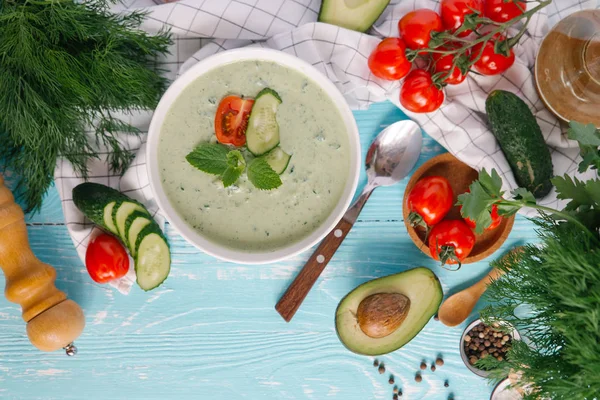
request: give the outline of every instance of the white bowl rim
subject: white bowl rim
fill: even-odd
[[[210,56],[198,62],[173,82],[161,98],[152,117],[148,133],[146,147],[146,164],[150,188],[161,213],[177,232],[187,241],[207,254],[222,260],[242,264],[266,264],[278,262],[292,257],[312,247],[324,238],[337,224],[348,208],[357,188],[361,165],[361,154],[359,134],[355,119],[345,99],[334,83],[312,65],[292,55],[277,50],[255,47],[248,47],[223,51]],[[350,148],[350,164],[345,188],[333,211],[319,227],[307,236],[291,245],[268,252],[245,252],[220,245],[207,239],[188,225],[171,205],[162,187],[158,163],[158,147],[160,132],[164,118],[173,103],[185,88],[203,74],[221,65],[244,60],[252,60],[271,61],[297,71],[316,82],[334,102],[346,126]]]

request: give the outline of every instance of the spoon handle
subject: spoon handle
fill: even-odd
[[[347,211],[335,227],[324,239],[288,288],[277,304],[275,308],[287,323],[291,320],[322,272],[337,250],[351,229],[364,205],[370,196],[374,188],[368,185],[356,201]]]

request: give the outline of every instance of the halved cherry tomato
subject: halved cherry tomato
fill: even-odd
[[[526,9],[526,2],[521,0],[485,0],[484,13],[485,16],[496,22],[503,23],[523,14]]]
[[[438,73],[452,70],[442,75],[445,83],[450,84],[457,84],[461,83],[465,80],[468,73],[462,74],[461,69],[455,66],[455,54],[448,54],[444,55],[439,53],[433,53],[433,72]],[[441,47],[437,49],[446,50],[458,47],[458,43],[457,45]],[[463,57],[459,58],[462,60]]]
[[[243,146],[246,142],[246,138],[245,134],[250,114],[254,101],[253,99],[248,99],[232,95],[222,99],[218,107],[215,117],[215,132],[218,141],[223,144],[231,144],[238,147]]]
[[[88,246],[86,254],[86,267],[91,278],[98,283],[106,283],[113,280],[118,279],[126,275],[129,269],[129,259],[126,251],[122,244],[113,236],[106,234],[101,234],[91,240]]]
[[[433,226],[442,220],[453,206],[453,192],[449,182],[446,178],[439,176],[428,176],[419,180],[411,190],[407,198],[407,205],[410,211],[409,218],[412,225],[422,225],[423,221],[427,226]]]
[[[466,15],[475,14],[483,15],[483,0],[441,0],[441,17],[444,28],[453,32],[457,30],[464,22]],[[457,35],[460,37],[464,37],[470,34],[473,30],[466,30]]]
[[[441,261],[442,265],[447,264],[460,264],[471,252],[475,244],[476,239],[475,235],[463,220],[445,220],[434,226],[429,235],[428,245],[432,257],[436,260]]]
[[[404,108],[410,111],[418,113],[425,113],[435,111],[440,107],[444,100],[444,92],[434,84],[431,74],[427,71],[421,69],[417,69],[410,72],[404,81],[400,93],[400,102]]]
[[[504,36],[498,35],[491,40],[477,44],[473,47],[471,55],[472,58],[479,56],[481,53],[481,57],[475,62],[473,66],[476,71],[484,75],[495,75],[503,73],[514,64],[515,58],[513,50],[509,48],[509,55],[507,56],[495,52],[495,41],[504,40]]]
[[[382,79],[391,80],[398,80],[407,75],[411,68],[412,63],[407,60],[405,52],[406,46],[403,40],[399,38],[387,38],[382,40],[371,54],[368,60],[368,65],[371,72],[376,76]]]
[[[437,13],[429,9],[419,9],[408,13],[401,18],[398,24],[399,32],[407,47],[411,49],[420,49],[428,47],[432,32],[441,32],[443,29],[441,18]]]

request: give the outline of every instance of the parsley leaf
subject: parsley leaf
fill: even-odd
[[[571,178],[568,174],[561,177],[554,177],[551,181],[556,188],[558,199],[570,199],[571,201],[566,205],[565,210],[569,211],[576,210],[583,205],[590,205],[594,204],[594,201],[586,189],[586,183],[575,178]]]
[[[248,166],[247,175],[252,184],[259,189],[264,190],[270,190],[279,187],[282,183],[280,177],[271,167],[262,156],[251,161]]]
[[[468,218],[475,222],[476,225],[475,232],[480,234],[492,223],[491,212],[492,205],[498,202],[502,194],[501,189],[502,183],[501,179],[496,171],[492,170],[491,176],[485,169],[479,172],[479,178],[470,185],[469,191],[458,196],[458,203],[461,207],[461,213],[464,218]],[[498,206],[499,214],[502,208]]]
[[[246,165],[245,161],[239,150],[234,150],[227,153],[226,157],[228,166],[226,170],[222,173],[222,180],[225,188],[233,184],[237,181],[245,169]]]
[[[597,148],[600,146],[600,133],[593,124],[586,125],[572,120],[569,124],[568,135],[569,139],[575,140],[579,143],[582,160],[579,165],[578,172],[585,172],[588,168],[599,169],[600,165],[600,155]]]
[[[223,175],[229,166],[230,167],[228,154],[229,150],[224,146],[219,144],[203,143],[198,146],[190,153],[186,156],[186,160],[193,166],[203,172],[215,175]]]

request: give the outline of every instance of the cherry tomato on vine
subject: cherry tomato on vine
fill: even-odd
[[[432,53],[434,62],[432,66],[433,70],[433,73],[440,73],[445,72],[442,76],[445,83],[455,85],[463,82],[466,78],[468,71],[464,74],[462,72],[460,68],[455,65],[455,54],[448,54]],[[438,48],[441,50],[447,50],[455,48],[457,46],[446,46]],[[458,60],[462,60],[461,56]]]
[[[436,260],[441,261],[442,265],[447,264],[459,264],[469,255],[475,244],[476,239],[475,235],[463,220],[445,220],[434,226],[429,235],[428,243],[431,256]]]
[[[388,80],[398,80],[407,75],[411,68],[412,63],[407,60],[405,52],[406,46],[403,40],[399,38],[387,38],[382,40],[371,54],[368,60],[368,65],[371,72],[377,77]]]
[[[404,81],[400,91],[400,102],[405,109],[417,113],[425,113],[435,111],[440,107],[444,100],[444,91],[433,82],[430,72],[420,69],[415,69],[408,74]]]
[[[245,134],[247,127],[249,117],[254,101],[253,99],[247,99],[232,95],[222,98],[215,115],[215,132],[218,141],[223,144],[231,144],[238,147],[243,146],[246,142],[246,138]]]
[[[86,267],[91,278],[98,283],[106,283],[112,280],[125,276],[129,269],[129,259],[126,251],[122,244],[113,236],[106,234],[101,234],[91,240],[88,246],[86,254]]]
[[[398,24],[399,32],[407,47],[411,49],[420,49],[428,47],[432,32],[441,32],[443,28],[441,17],[435,12],[429,9],[419,9],[408,13],[401,18]]]
[[[453,206],[453,201],[454,195],[449,182],[446,178],[439,176],[429,176],[421,179],[417,182],[411,190],[407,198],[407,206],[410,211],[409,218],[412,225],[423,225],[424,222],[427,226],[434,226],[442,220]]]
[[[521,0],[485,0],[484,11],[485,16],[496,22],[503,23],[523,14],[526,9],[526,2]]]
[[[475,62],[473,66],[476,71],[484,75],[494,75],[503,73],[514,64],[515,58],[513,50],[509,48],[509,55],[507,56],[495,52],[495,41],[500,40],[504,40],[504,36],[498,35],[493,39],[486,42],[479,43],[474,46],[471,53],[472,58],[480,56],[480,58]]]
[[[465,20],[465,16],[471,14],[476,14],[483,15],[484,8],[483,4],[483,0],[441,0],[441,17],[444,28],[453,32],[462,26]],[[457,36],[462,37],[469,35],[473,30],[465,30]]]

